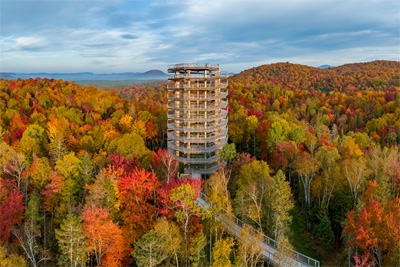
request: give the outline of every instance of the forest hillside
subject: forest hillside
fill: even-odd
[[[206,179],[178,179],[182,167],[166,152],[167,108],[166,85],[148,85],[102,90],[65,81],[52,79],[0,80],[0,266],[67,266],[154,266],[158,265],[193,266],[255,266],[263,262],[257,242],[262,238],[245,227],[242,233],[251,243],[236,239],[228,234],[216,218],[224,210],[234,214],[250,226],[278,241],[277,257],[282,264],[290,258],[290,247],[321,261],[322,266],[396,266],[400,259],[400,61],[375,61],[322,69],[287,63],[265,65],[247,70],[229,78],[229,142],[219,154],[225,166]],[[207,211],[195,202],[203,190],[212,208]]]

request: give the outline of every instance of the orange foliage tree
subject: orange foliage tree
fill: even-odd
[[[103,208],[99,208],[92,206],[85,209],[83,213],[83,231],[88,236],[87,244],[87,248],[90,254],[94,255],[96,262],[99,266],[120,266],[129,264],[128,256],[130,252],[130,249],[128,245],[128,241],[123,237],[123,232],[117,224],[113,223],[107,210]]]
[[[378,266],[382,266],[383,263],[388,261],[390,257],[394,257],[400,247],[400,198],[397,197],[391,201],[389,201],[385,204],[382,204],[378,201],[371,198],[366,207],[364,207],[358,216],[353,210],[348,215],[348,223],[343,231],[351,236],[348,246],[353,248],[356,247],[362,250],[362,251],[369,259],[373,259]]]

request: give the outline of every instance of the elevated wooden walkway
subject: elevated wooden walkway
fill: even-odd
[[[229,214],[226,210],[225,214],[222,214],[217,218],[231,235],[240,238],[240,231],[245,223],[236,217],[232,214]],[[277,241],[263,234],[263,241],[260,243],[263,249],[262,255],[266,260],[272,263],[276,264],[276,256],[273,256],[277,250]],[[316,267],[320,267],[320,262],[296,251],[292,250],[294,266],[299,267],[309,267],[311,266]],[[205,194],[201,193],[202,198],[198,198],[197,201],[198,205],[208,208],[209,204],[204,200]],[[286,266],[293,266],[289,262]],[[253,229],[254,232],[258,232],[257,230]]]

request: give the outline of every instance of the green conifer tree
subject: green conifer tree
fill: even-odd
[[[330,249],[331,249],[335,239],[334,234],[331,227],[331,223],[328,217],[326,216],[324,216],[317,228],[317,236],[320,241],[325,248]]]
[[[56,237],[59,245],[60,251],[58,259],[59,266],[85,266],[87,254],[84,248],[86,240],[86,236],[83,232],[83,227],[81,223],[81,219],[75,215],[69,213],[66,218],[61,225],[60,228],[55,230]]]
[[[160,234],[152,230],[141,237],[136,244],[133,253],[132,251],[132,255],[136,260],[136,264],[139,266],[147,266],[151,267],[156,266],[160,264],[167,258],[167,254],[165,253],[164,244],[165,241],[162,238]]]

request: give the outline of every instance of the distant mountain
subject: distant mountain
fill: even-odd
[[[68,81],[110,81],[133,80],[163,80],[167,78],[167,74],[159,70],[150,70],[143,73],[139,72],[112,73],[97,74],[90,72],[68,73],[5,73],[7,72],[0,73],[0,78],[9,79],[15,79],[19,78],[23,79],[40,77],[38,78],[60,79]]]
[[[2,72],[1,74],[0,72],[0,78],[7,79],[13,79],[13,78],[15,74],[13,73],[6,73]]]
[[[335,66],[327,65],[322,65],[317,68],[324,69],[328,68],[332,68]]]
[[[150,77],[150,80],[159,79],[166,79],[168,75],[162,71],[158,70],[149,70],[149,71],[142,73],[135,73],[130,76],[131,79],[138,79],[149,80]]]
[[[167,74],[159,70],[150,70],[144,73],[143,72],[143,76],[168,76]]]

